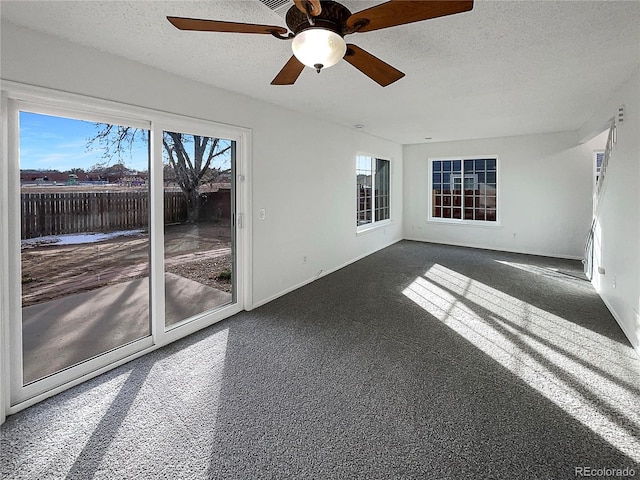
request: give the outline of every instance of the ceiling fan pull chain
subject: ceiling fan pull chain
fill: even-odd
[[[312,15],[311,14],[314,9],[314,7],[310,1],[308,0],[303,0],[303,3],[307,20],[311,26],[315,26],[315,21]]]
[[[307,16],[307,20],[311,26],[315,26],[315,22],[314,18],[310,16],[308,12],[307,11],[306,18]]]
[[[322,6],[320,0],[293,0],[296,6],[302,13],[306,13],[309,16],[318,16],[322,11]]]

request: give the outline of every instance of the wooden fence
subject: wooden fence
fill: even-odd
[[[22,239],[33,238],[43,236],[95,232],[105,232],[144,228],[149,225],[149,192],[139,191],[129,192],[81,192],[59,193],[21,193]],[[186,220],[187,216],[186,200],[182,192],[165,192],[164,201],[165,223],[177,223]]]

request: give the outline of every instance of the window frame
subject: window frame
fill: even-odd
[[[593,192],[595,195],[597,188],[601,175],[602,165],[604,161],[605,149],[598,149],[593,151],[592,160],[593,158]],[[601,156],[603,157],[600,160],[600,165],[598,165],[598,157]]]
[[[251,129],[102,99],[9,81],[4,81],[0,92],[2,105],[1,126],[0,199],[0,223],[10,227],[0,232],[0,340],[0,420],[27,407],[208,326],[218,322],[241,310],[252,306],[251,277],[251,222],[243,220],[251,210],[250,195]],[[20,286],[10,278],[20,278],[20,250],[19,197],[19,111],[26,111],[83,120],[122,124],[142,128],[150,128],[151,156],[149,168],[150,182],[150,276],[151,314],[154,318],[149,336],[27,385],[22,385],[21,375],[22,336],[15,319],[21,317]],[[163,215],[162,137],[156,133],[163,130],[187,129],[199,134],[219,137],[234,141],[236,146],[236,216],[234,222],[236,230],[236,256],[242,259],[237,269],[237,290],[236,303],[212,312],[201,315],[179,329],[161,329],[165,319],[158,306],[164,303]]]
[[[392,217],[391,200],[393,195],[392,168],[393,160],[366,153],[358,153],[356,156],[356,193],[355,197],[356,215],[356,234],[361,234],[391,224],[393,220]],[[360,198],[358,194],[358,186],[359,158],[369,158],[370,164],[372,192],[371,199],[371,221],[358,226],[358,219],[360,211]],[[376,220],[376,211],[377,211],[375,190],[377,171],[377,161],[383,161],[388,163],[387,187],[386,194],[388,198],[388,205],[385,207],[388,211],[388,218]]]
[[[489,154],[487,155],[474,155],[443,157],[428,157],[428,164],[427,212],[427,222],[456,225],[483,227],[501,227],[501,201],[502,197],[501,188],[501,180],[502,176],[499,156],[495,154]],[[474,172],[470,173],[464,172],[464,160],[485,160],[487,159],[495,160],[496,164],[496,220],[464,219],[464,189],[462,189],[462,195],[461,200],[463,213],[462,218],[446,218],[434,216],[433,175],[434,172],[433,165],[435,161],[461,161],[462,165],[461,172],[451,173],[450,185],[454,185],[454,178],[465,179],[461,181],[463,186],[465,180],[474,178],[474,187],[479,185],[477,173]]]

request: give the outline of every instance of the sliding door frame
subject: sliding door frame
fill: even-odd
[[[200,119],[12,82],[2,81],[2,117],[0,124],[2,143],[0,174],[0,225],[6,226],[0,234],[0,347],[0,424],[7,416],[140,356],[226,318],[251,305],[251,245],[250,198],[251,129]],[[93,121],[117,122],[150,130],[150,207],[149,230],[150,252],[150,297],[151,335],[25,386],[22,383],[22,322],[19,278],[21,266],[20,243],[20,168],[18,154],[20,108],[26,106],[32,112],[77,118]],[[197,316],[176,328],[166,329],[164,323],[164,238],[162,138],[162,130],[185,131],[235,141],[235,216],[232,220],[235,255],[235,302]]]
[[[151,197],[154,203],[152,225],[151,245],[153,262],[151,266],[152,278],[152,293],[156,294],[156,301],[151,304],[156,310],[153,325],[155,341],[164,345],[241,311],[247,303],[244,294],[247,278],[242,268],[246,254],[246,241],[242,238],[247,228],[238,228],[238,224],[242,225],[242,221],[238,222],[236,217],[245,215],[243,207],[246,203],[241,193],[246,187],[245,175],[241,174],[245,169],[239,167],[240,160],[248,146],[242,144],[243,138],[232,128],[182,117],[174,117],[170,119],[162,119],[152,124],[153,139],[151,149],[155,170],[151,170],[152,184]],[[164,260],[163,186],[164,182],[162,164],[162,137],[164,131],[171,131],[218,138],[235,141],[235,156],[233,169],[235,176],[232,192],[236,198],[231,200],[233,208],[231,221],[234,231],[232,235],[235,261],[234,268],[234,293],[235,301],[216,310],[198,315],[185,323],[181,322],[175,326],[167,327],[164,312],[165,299]]]

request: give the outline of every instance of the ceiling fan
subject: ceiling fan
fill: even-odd
[[[285,20],[289,30],[283,27],[277,26],[175,17],[170,16],[166,18],[177,28],[181,30],[262,34],[269,34],[281,40],[292,40],[293,55],[270,84],[275,85],[293,85],[306,65],[313,68],[319,73],[322,69],[335,65],[342,58],[383,87],[401,79],[405,74],[359,47],[345,42],[344,35],[367,32],[464,12],[473,9],[473,0],[392,0],[352,14],[350,10],[341,4],[334,1],[324,0],[294,0],[294,5],[287,11]]]

